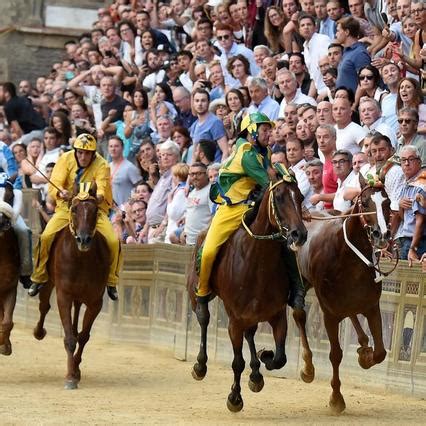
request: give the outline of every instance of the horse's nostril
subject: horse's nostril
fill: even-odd
[[[380,238],[381,236],[381,232],[377,230],[373,230],[372,235],[373,238],[376,239]]]

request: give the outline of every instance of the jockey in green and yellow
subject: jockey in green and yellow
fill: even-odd
[[[209,286],[209,279],[216,256],[220,248],[240,225],[244,214],[250,207],[249,195],[256,185],[266,188],[270,181],[268,170],[271,169],[269,140],[274,123],[263,113],[258,112],[247,115],[242,121],[240,134],[236,142],[236,150],[220,169],[217,183],[212,186],[210,195],[211,199],[220,204],[210,226],[204,242],[200,266],[199,283],[196,295],[199,306],[206,306],[210,298],[211,290]],[[291,306],[304,308],[304,287],[299,274],[294,254],[288,252],[290,283],[297,291],[292,291],[293,299],[288,302]]]

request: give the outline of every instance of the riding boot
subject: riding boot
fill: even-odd
[[[21,275],[19,279],[24,289],[29,289],[32,285],[33,284],[31,280],[30,276],[26,275]]]
[[[114,301],[118,300],[118,293],[116,287],[114,286],[107,285],[107,293],[110,299]]]
[[[28,291],[28,295],[31,297],[32,297],[36,296],[39,292],[43,285],[44,284],[38,283],[32,283]]]
[[[290,286],[290,290],[288,304],[290,306],[294,309],[303,309],[305,305],[305,298],[306,292],[300,272],[297,263],[296,257],[294,252],[290,250],[285,245],[284,252],[284,261],[286,265],[289,279]]]

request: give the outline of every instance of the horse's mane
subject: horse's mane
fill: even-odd
[[[266,188],[261,189],[260,185],[256,185],[254,189],[250,192],[248,199],[254,201],[254,206],[248,210],[245,216],[245,223],[249,226],[253,223],[257,216],[259,209],[261,203],[265,193],[266,189]]]

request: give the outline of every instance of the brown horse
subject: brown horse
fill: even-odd
[[[46,332],[43,326],[45,317],[50,308],[49,299],[54,285],[55,286],[58,306],[61,320],[64,330],[64,344],[67,355],[67,372],[65,384],[65,389],[76,389],[81,376],[79,366],[81,362],[83,349],[90,337],[90,331],[94,321],[102,308],[103,296],[107,282],[110,256],[108,247],[104,237],[96,229],[98,207],[96,197],[96,185],[93,183],[89,193],[75,195],[70,205],[70,225],[65,228],[58,233],[52,246],[48,263],[49,283],[43,287],[40,293],[40,318],[33,335],[40,340],[44,338]],[[78,321],[81,304],[87,305],[83,320],[82,330],[78,333]],[[72,319],[72,309],[74,305],[74,313]]]
[[[17,287],[19,276],[19,268],[20,264],[18,242],[16,235],[12,227],[13,207],[13,186],[6,184],[3,199],[0,203],[0,301],[0,354],[5,355],[11,355],[12,351],[12,346],[10,340],[10,334],[13,327],[13,313],[16,301]]]
[[[228,410],[236,412],[243,408],[240,381],[245,365],[242,352],[244,336],[249,344],[251,358],[250,364],[251,370],[249,386],[252,391],[259,392],[265,383],[259,369],[261,360],[269,370],[282,368],[286,364],[285,343],[287,330],[286,309],[289,293],[289,283],[285,260],[286,244],[294,248],[304,243],[307,235],[302,219],[301,206],[302,196],[293,177],[289,176],[284,179],[274,182],[264,194],[253,215],[254,219],[247,229],[240,227],[220,249],[210,279],[211,288],[222,300],[229,318],[228,329],[233,348],[234,356],[232,367],[234,374],[234,381],[227,402]],[[188,288],[201,329],[201,341],[199,353],[192,374],[197,381],[203,379],[207,371],[207,328],[209,319],[202,316],[195,302],[194,292],[198,279],[195,269],[198,247],[196,248],[188,284]],[[254,337],[259,322],[266,322],[271,325],[276,346],[276,351],[262,351],[259,359],[255,346]],[[294,314],[303,338],[304,358],[307,364],[302,375],[306,381],[312,381],[314,373],[311,360],[312,354],[308,346],[305,331],[305,311],[295,309]],[[199,237],[198,245],[202,242]]]
[[[361,176],[361,193],[356,200],[350,213],[361,214],[344,219],[338,218],[327,221],[312,221],[308,226],[308,241],[298,252],[300,270],[307,282],[314,288],[324,315],[324,321],[330,344],[330,359],[333,369],[333,377],[331,383],[333,391],[330,398],[330,408],[338,414],[345,409],[345,402],[340,390],[339,367],[343,354],[339,343],[338,332],[339,323],[346,317],[350,318],[355,327],[361,347],[358,349],[360,365],[365,369],[383,361],[386,355],[382,335],[382,326],[379,302],[381,291],[381,283],[376,278],[377,266],[373,252],[384,249],[389,245],[390,233],[387,227],[390,215],[390,202],[382,186],[374,187],[366,186]],[[367,318],[370,330],[374,340],[374,351],[368,345],[368,336],[363,332],[356,315],[361,314]]]

